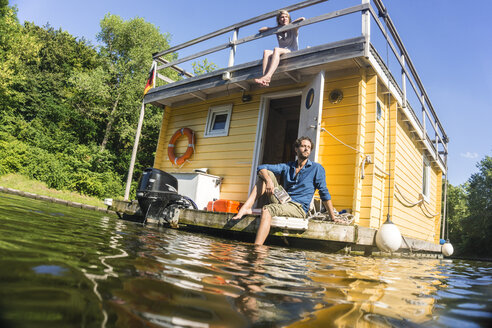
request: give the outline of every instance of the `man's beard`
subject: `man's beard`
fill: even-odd
[[[306,155],[303,154],[305,153],[299,152],[297,157],[298,157],[299,160],[302,161],[309,158],[310,153],[306,153],[308,154]]]

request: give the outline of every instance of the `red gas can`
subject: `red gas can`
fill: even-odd
[[[221,199],[219,199],[215,201],[209,201],[207,207],[207,211],[219,212],[234,213],[238,213],[239,209],[243,204],[237,201]]]

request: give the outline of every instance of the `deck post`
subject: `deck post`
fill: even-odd
[[[235,57],[236,51],[236,46],[235,42],[237,41],[238,33],[239,28],[236,28],[235,30],[234,28],[232,40],[230,40],[231,47],[229,55],[228,67],[230,67],[234,66]]]
[[[436,120],[434,124],[435,136],[435,153],[436,161],[438,160],[439,156],[439,151],[438,147],[439,143],[439,138],[437,122]]]
[[[401,61],[402,67],[401,71],[402,79],[402,92],[403,96],[402,103],[403,108],[406,108],[407,106],[406,87],[406,83],[405,64],[405,55],[403,54],[401,54]]]
[[[421,94],[422,112],[422,127],[423,131],[422,140],[425,140],[426,138],[426,133],[427,135],[426,128],[426,110],[424,105],[425,103],[425,97],[423,93]]]
[[[129,196],[133,174],[133,171],[136,159],[139,141],[144,118],[145,104],[144,99],[142,99],[142,102],[136,134],[132,152],[131,160],[129,168],[127,180],[125,189],[124,200],[127,201],[129,200]],[[155,88],[156,81],[157,67],[157,62],[153,61],[152,67],[154,67],[153,73],[152,84],[152,88]]]
[[[133,171],[135,163],[138,146],[140,136],[143,122],[145,106],[144,101],[142,101],[142,102],[139,119],[135,138],[131,159],[126,185],[124,197],[124,200],[127,201],[129,200],[129,196],[133,174]]]
[[[364,53],[365,57],[368,58],[370,53],[369,48],[370,50],[370,18],[371,20],[370,12],[369,10],[366,10],[362,11],[362,34],[365,38]],[[371,0],[362,0],[362,4],[369,4]]]
[[[236,44],[238,33],[239,28],[235,28],[233,32],[233,38],[229,40],[230,48],[228,67],[230,67],[234,66],[235,57],[236,51]],[[229,71],[225,71],[222,75],[222,79],[225,80],[230,80],[231,76],[231,74]]]

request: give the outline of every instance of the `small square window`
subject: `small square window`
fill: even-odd
[[[217,114],[219,115],[215,115],[215,117],[213,121],[213,125],[212,129],[213,131],[224,130],[227,122],[228,115],[226,114]]]
[[[423,173],[422,190],[422,194],[424,198],[424,200],[428,201],[430,196],[430,171],[431,167],[430,166],[430,162],[426,156],[424,154],[423,161]]]
[[[204,137],[208,137],[227,136],[228,134],[230,122],[232,111],[232,103],[227,105],[223,105],[210,107],[208,113],[206,125],[205,130]]]

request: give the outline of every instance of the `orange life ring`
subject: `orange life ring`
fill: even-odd
[[[177,130],[171,138],[169,142],[168,149],[168,157],[172,164],[177,165],[182,165],[186,160],[190,158],[194,151],[195,138],[194,133],[190,128],[182,128]],[[175,152],[175,144],[178,138],[182,136],[182,135],[186,135],[188,139],[188,147],[185,153],[181,157],[176,157]]]

